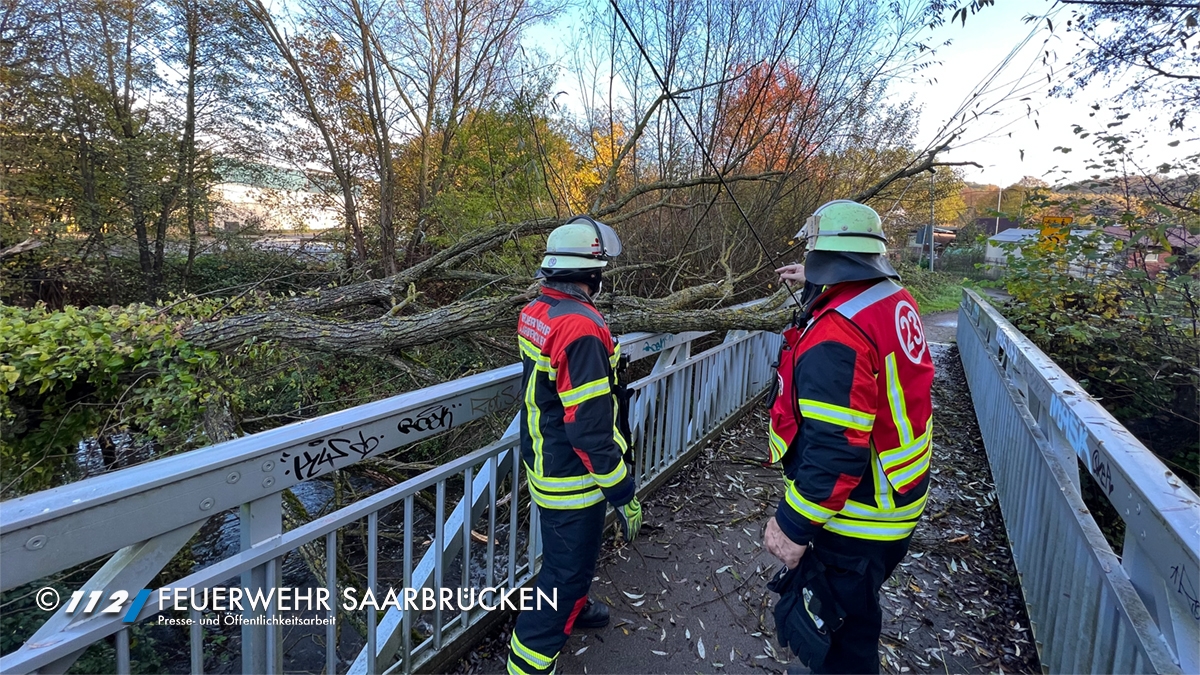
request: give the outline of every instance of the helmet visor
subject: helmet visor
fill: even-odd
[[[603,223],[596,221],[592,221],[597,230],[597,237],[600,243],[603,257],[607,259],[616,257],[620,255],[622,251],[622,245],[620,239],[614,229]]]
[[[813,215],[808,217],[803,228],[794,237],[798,239],[804,238],[807,250],[813,250],[819,231],[819,224],[821,216],[817,215]]]

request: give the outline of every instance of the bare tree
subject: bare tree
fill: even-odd
[[[576,132],[597,173],[590,214],[619,226],[632,255],[609,273],[623,293],[609,301],[614,324],[621,329],[761,328],[781,319],[787,311],[769,309],[754,315],[719,308],[733,300],[761,296],[767,263],[785,253],[801,215],[833,195],[867,201],[890,199],[890,187],[947,162],[940,157],[956,140],[950,130],[926,149],[909,148],[914,117],[910,107],[886,104],[887,85],[927,57],[913,42],[929,17],[925,3],[913,2],[880,7],[864,0],[789,4],[721,3],[714,0],[657,0],[627,8],[633,36],[611,15],[598,14],[573,61],[585,98]],[[543,234],[561,220],[541,218],[519,223],[498,223],[384,279],[332,289],[277,305],[270,313],[204,322],[189,329],[188,336],[204,345],[227,347],[251,336],[270,337],[322,350],[391,353],[450,335],[508,325],[531,291],[533,279],[477,265],[478,258],[526,236]],[[403,7],[385,44],[377,24],[375,41],[420,152],[417,205],[429,206],[451,161],[448,142],[464,109],[487,102],[486,87],[473,89],[465,83],[493,81],[500,73],[447,47],[461,43],[473,9],[456,3],[441,22],[433,4]],[[429,306],[419,290],[431,281],[449,282],[462,291],[461,300]],[[319,317],[373,304],[385,311],[378,318],[346,323]],[[502,25],[521,25],[512,7],[500,14]],[[858,149],[893,145],[897,153],[862,153]]]
[[[286,65],[295,96],[293,109],[318,132],[326,154],[325,158],[335,178],[347,227],[359,265],[365,266],[367,261],[366,239],[360,221],[357,191],[358,185],[353,174],[348,147],[337,136],[334,127],[335,116],[331,113],[329,101],[323,101],[320,87],[335,84],[315,79],[314,66],[305,62],[293,47],[293,42],[261,0],[252,0],[248,5],[253,16],[259,22]],[[329,58],[337,58],[337,45],[330,45],[329,49],[334,52]]]

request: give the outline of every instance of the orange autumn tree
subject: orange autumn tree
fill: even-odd
[[[764,62],[741,68],[720,110],[716,138],[717,148],[732,166],[741,163],[746,170],[771,171],[786,171],[797,159],[809,156],[812,150],[805,123],[816,114],[816,96],[812,89],[804,84],[800,76],[790,64],[783,62],[772,64]]]

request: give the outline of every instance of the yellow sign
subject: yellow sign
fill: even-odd
[[[1073,223],[1074,218],[1070,216],[1044,216],[1042,219],[1042,225],[1047,226],[1051,225],[1064,226],[1069,225]]]
[[[1069,224],[1073,221],[1073,217],[1047,216],[1042,218],[1042,225],[1040,230],[1041,240],[1041,249],[1049,251],[1065,245],[1070,230]]]

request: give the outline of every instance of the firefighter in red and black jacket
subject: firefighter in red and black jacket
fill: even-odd
[[[803,317],[785,332],[779,367],[779,390],[770,415],[769,443],[772,462],[783,462],[785,495],[765,530],[765,547],[794,569],[805,555],[815,556],[825,569],[823,576],[845,616],[828,637],[829,651],[820,662],[807,664],[816,673],[878,673],[881,620],[878,591],[905,554],[927,498],[932,447],[931,387],[934,369],[915,300],[897,281],[899,276],[885,258],[885,240],[878,214],[872,208],[845,199],[820,206],[798,237],[807,237],[809,250],[805,265],[781,268],[781,277],[805,281]]]
[[[554,672],[557,655],[575,627],[596,628],[608,625],[608,608],[588,597],[602,540],[607,503],[613,506],[625,541],[633,541],[641,528],[642,514],[633,477],[625,461],[628,444],[620,429],[619,384],[615,375],[620,358],[619,347],[592,300],[600,291],[602,267],[621,250],[620,240],[610,227],[585,216],[576,216],[550,234],[539,275],[544,280],[541,295],[522,310],[518,325],[518,341],[522,355],[524,404],[521,413],[521,456],[531,496],[539,509],[543,561],[536,585],[550,598],[557,592],[557,610],[547,605],[520,613],[511,638],[507,668],[509,675],[529,675]]]

